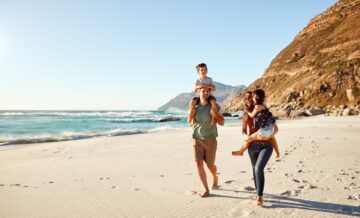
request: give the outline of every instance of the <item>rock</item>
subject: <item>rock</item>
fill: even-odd
[[[325,111],[323,109],[319,108],[312,108],[305,111],[305,113],[309,116],[314,116],[318,115],[325,114]]]
[[[290,113],[290,117],[295,117],[306,116],[307,114],[306,115],[305,110],[301,109],[297,110],[292,110]]]
[[[325,84],[321,84],[319,90],[320,88],[320,92],[325,92],[331,89],[330,85],[326,83]]]
[[[169,117],[167,118],[163,118],[158,121],[161,122],[167,122],[174,121],[178,121],[181,119],[179,118],[173,117]]]
[[[293,100],[297,99],[300,95],[298,92],[294,91],[292,91],[289,95],[287,99],[287,102],[291,102]]]
[[[348,116],[353,115],[353,109],[351,108],[345,108],[342,113],[342,116]]]
[[[349,194],[348,199],[352,200],[356,200],[360,199],[360,195],[350,195]]]
[[[274,112],[273,115],[277,116],[278,117],[288,117],[290,115],[291,109],[290,107],[283,109],[279,109]]]
[[[224,116],[222,117],[232,117],[231,113],[225,112],[221,114]]]
[[[353,89],[346,89],[346,94],[348,101],[353,101],[355,99],[355,95],[354,94]]]

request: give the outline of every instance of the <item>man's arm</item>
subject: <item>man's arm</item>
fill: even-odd
[[[218,125],[223,126],[225,121],[224,122],[224,118],[220,112],[218,112],[217,120],[217,124],[220,124]]]
[[[220,107],[217,103],[217,110],[218,108],[217,113],[216,120],[217,124],[220,124],[218,125],[223,126],[225,121],[223,115],[222,117],[222,113],[220,113]]]
[[[190,126],[193,126],[194,122],[194,118],[195,116],[196,110],[190,110],[188,116],[187,121]]]
[[[242,119],[242,134],[243,134],[247,135],[247,115],[248,117],[247,112],[244,112]]]

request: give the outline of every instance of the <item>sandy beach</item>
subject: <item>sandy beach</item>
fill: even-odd
[[[216,162],[219,173],[220,190],[214,190],[208,198],[200,198],[197,194],[202,188],[193,159],[191,144],[191,129],[114,137],[86,139],[82,140],[35,144],[4,146],[0,148],[0,218],[65,218],[156,217],[353,217],[360,216],[360,116],[340,117],[318,116],[304,119],[279,121],[280,132],[277,136],[282,157],[278,161],[273,154],[266,168],[265,200],[263,208],[255,205],[250,196],[255,195],[250,160],[247,153],[242,157],[231,157],[231,151],[239,148],[243,140],[240,126],[219,127],[218,149]]]

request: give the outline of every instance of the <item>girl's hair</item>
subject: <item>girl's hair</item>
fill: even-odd
[[[262,89],[256,89],[253,93],[253,95],[256,95],[255,102],[255,104],[262,104],[264,103],[265,95],[265,91]]]
[[[199,69],[202,68],[206,68],[207,70],[207,65],[205,63],[201,63],[197,65],[196,68],[197,72],[199,72]]]

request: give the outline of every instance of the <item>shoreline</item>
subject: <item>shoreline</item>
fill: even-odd
[[[277,136],[281,155],[280,161],[272,156],[265,170],[266,181],[264,193],[264,207],[256,207],[250,199],[254,194],[250,160],[247,153],[242,157],[231,157],[231,151],[239,148],[243,141],[241,134],[241,126],[219,127],[218,147],[216,163],[218,167],[220,190],[211,191],[210,198],[202,199],[196,193],[202,189],[193,159],[191,145],[191,129],[149,133],[145,134],[109,137],[26,145],[10,145],[11,149],[0,149],[0,206],[1,216],[5,218],[30,217],[43,218],[68,217],[72,218],[87,217],[93,218],[98,217],[108,218],[113,217],[256,217],[309,217],[352,217],[360,215],[360,201],[357,197],[360,193],[360,161],[358,157],[360,151],[358,134],[360,130],[360,116],[346,117],[329,117],[319,116],[295,120],[286,120],[279,122],[280,131]],[[207,171],[210,185],[211,180]]]

